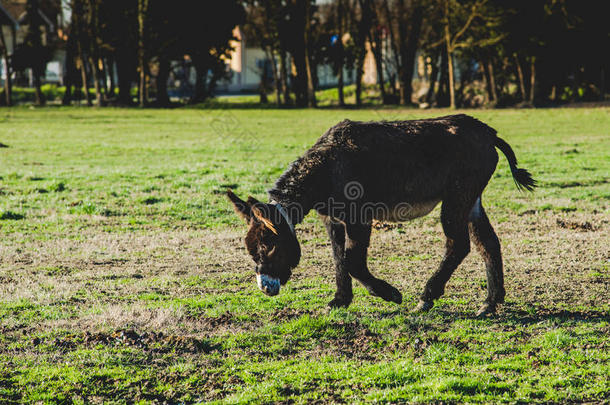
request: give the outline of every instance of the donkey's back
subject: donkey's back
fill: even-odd
[[[392,205],[403,203],[428,205],[443,200],[446,194],[456,192],[455,188],[471,187],[482,190],[495,170],[498,158],[495,148],[498,140],[495,129],[469,116],[461,114],[431,119],[404,121],[359,122],[345,120],[329,129],[308,152],[304,157],[310,156],[327,155],[327,164],[329,165],[332,197],[338,200],[345,196],[344,189],[347,183],[356,182],[362,187],[361,200]],[[402,219],[389,217],[380,219]],[[430,210],[423,209],[423,214]]]

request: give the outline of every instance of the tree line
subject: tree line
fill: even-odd
[[[213,95],[217,84],[232,75],[227,66],[235,27],[240,26],[249,43],[262,49],[268,62],[261,70],[261,94],[272,93],[278,105],[317,106],[316,92],[320,89],[318,66],[330,66],[336,78],[339,104],[346,105],[344,90],[347,81],[355,83],[355,105],[363,104],[363,79],[366,55],[373,58],[376,74],[375,89],[382,103],[409,105],[416,102],[443,107],[473,106],[477,95],[480,105],[540,105],[567,100],[599,100],[604,98],[610,55],[610,33],[601,1],[563,0],[256,0],[191,1],[129,0],[71,0],[68,4],[70,17],[53,40],[44,40],[38,15],[39,0],[28,0],[28,29],[23,41],[10,58],[6,53],[5,39],[0,37],[5,64],[15,71],[31,68],[38,103],[43,104],[39,81],[54,49],[65,48],[64,105],[83,98],[89,105],[122,104],[169,106],[167,83],[172,69],[183,64],[194,71],[195,83],[189,95],[190,103],[201,102]],[[5,103],[11,103],[10,76],[5,85]]]
[[[450,107],[470,105],[475,82],[481,84],[484,101],[488,105],[541,104],[563,100],[603,100],[610,57],[610,32],[606,17],[600,11],[603,1],[557,0],[336,0],[316,3],[308,0],[252,0],[247,2],[246,32],[270,55],[275,55],[279,66],[272,66],[276,103],[316,106],[317,66],[322,63],[332,66],[338,82],[338,103],[345,105],[343,92],[345,71],[351,72],[355,78],[355,105],[362,104],[362,78],[366,53],[372,54],[376,67],[376,86],[383,103],[413,104],[414,98],[414,72],[419,58],[423,63],[423,77],[429,90],[415,101]],[[288,86],[285,54],[291,55],[294,62],[293,86]]]

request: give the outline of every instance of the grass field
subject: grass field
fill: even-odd
[[[358,285],[350,308],[330,311],[326,306],[335,292],[330,245],[321,224],[312,212],[297,229],[304,253],[299,267],[279,297],[265,297],[255,285],[253,266],[242,244],[245,228],[222,195],[227,188],[262,199],[279,174],[330,126],[343,118],[362,120],[405,119],[443,115],[449,111],[390,110],[276,110],[255,108],[154,110],[54,108],[40,109],[0,109],[0,158],[0,403],[45,402],[284,402],[574,402],[608,403],[610,392],[610,182],[610,109],[488,110],[467,112],[491,125],[512,145],[522,166],[532,171],[541,186],[534,194],[517,192],[503,156],[482,200],[502,242],[506,275],[507,300],[495,316],[479,320],[473,316],[485,294],[484,265],[473,251],[451,278],[444,296],[428,314],[411,314],[426,280],[440,261],[444,245],[437,207],[428,217],[373,231],[370,269],[402,290],[405,302],[400,307],[370,296]]]

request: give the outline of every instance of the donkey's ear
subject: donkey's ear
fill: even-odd
[[[264,212],[256,204],[252,204],[251,207],[251,211],[254,217],[259,221],[264,224],[264,226],[270,230],[276,235],[278,235],[278,232],[273,223],[267,218],[266,217]],[[250,199],[256,200],[251,197],[247,201],[250,202]]]
[[[252,216],[252,212],[251,209],[250,204],[242,200],[229,189],[227,192],[227,196],[234,206],[236,213],[240,216],[247,222],[249,222]]]

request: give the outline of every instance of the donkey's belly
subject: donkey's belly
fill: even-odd
[[[424,216],[431,212],[440,201],[441,200],[432,200],[432,201],[413,203],[401,203],[395,206],[385,210],[379,210],[375,212],[375,219],[384,221],[397,222],[405,221]]]

